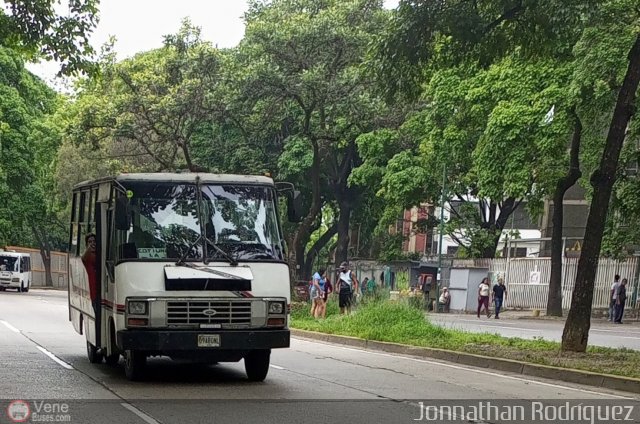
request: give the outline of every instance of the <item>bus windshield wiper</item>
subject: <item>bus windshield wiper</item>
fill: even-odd
[[[198,235],[197,239],[193,242],[178,260],[176,263],[177,266],[181,265],[185,265],[185,260],[191,251],[192,248],[202,239],[202,235]]]
[[[203,236],[205,241],[215,249],[215,250],[226,258],[232,266],[237,266],[239,262],[228,253],[221,248],[215,243],[208,239],[207,235]],[[209,255],[207,253],[204,263],[207,264],[209,259]]]
[[[191,251],[191,250],[200,240],[204,239],[204,241],[214,247],[214,249],[225,257],[233,267],[234,266],[238,265],[238,261],[214,243],[209,240],[206,236],[200,235],[197,238],[188,248],[178,260],[176,263],[177,266],[185,265],[185,260]],[[207,254],[207,257],[204,257],[204,263],[207,264],[209,259]]]

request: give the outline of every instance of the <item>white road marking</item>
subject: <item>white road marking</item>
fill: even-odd
[[[159,422],[150,416],[146,414],[134,406],[128,403],[121,403],[121,406],[128,410],[136,415],[144,421],[149,424],[160,424]]]
[[[459,320],[444,320],[440,322],[452,322],[450,323],[459,322],[468,322],[477,324],[492,325],[516,325],[515,323],[505,322],[501,320],[497,320],[496,322],[492,321],[491,320],[492,324],[489,323],[480,319],[476,320],[461,319]]]
[[[62,366],[67,369],[74,369],[71,365],[63,361],[57,357],[55,355],[44,348],[40,346],[35,346],[46,355]]]
[[[516,330],[527,331],[540,332],[540,329],[535,329],[519,327],[503,327],[500,325],[489,324],[476,321],[467,320],[466,322],[472,322],[478,326],[482,326],[492,328],[507,330]],[[459,329],[463,331],[470,331],[469,329],[461,326],[455,327],[455,322],[452,321],[447,323],[449,323],[451,328],[455,328]],[[444,324],[444,322],[440,322],[440,324]],[[462,321],[464,320],[459,320]]]
[[[629,400],[637,400],[634,398],[611,394],[556,384],[548,383],[530,379],[500,374],[473,368],[450,364],[445,362],[439,362],[420,359],[399,355],[395,355],[384,353],[342,346],[341,345],[312,340],[300,340],[312,343],[319,343],[346,350],[394,358],[399,358],[416,362],[424,363],[437,366],[441,366],[475,373],[479,373],[495,377],[525,382],[544,386],[557,388],[591,394]]]
[[[614,330],[606,329],[594,328],[589,329],[592,331],[604,332],[619,333],[630,334],[628,333],[635,334],[640,334],[639,332],[631,330],[626,330],[628,331],[622,330]]]
[[[285,370],[285,368],[272,364],[270,364],[270,367],[280,370]]]
[[[10,330],[16,333],[20,333],[20,330],[13,326],[9,323],[7,321],[1,320],[0,322],[4,325]]]

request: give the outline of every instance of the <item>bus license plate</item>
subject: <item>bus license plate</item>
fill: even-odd
[[[220,335],[216,334],[211,335],[211,334],[204,335],[200,334],[202,335],[198,335],[198,347],[220,347]]]

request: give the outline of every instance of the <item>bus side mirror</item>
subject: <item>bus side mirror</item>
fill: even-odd
[[[304,217],[302,210],[302,198],[299,191],[294,190],[292,194],[287,197],[288,201],[287,204],[288,214],[288,218],[290,222],[294,223],[298,223],[302,221]]]
[[[115,223],[116,229],[121,230],[129,230],[131,224],[130,219],[130,214],[129,201],[127,197],[123,196],[119,196],[116,198],[115,217]]]

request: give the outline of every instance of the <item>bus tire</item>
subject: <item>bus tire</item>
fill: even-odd
[[[115,342],[116,338],[115,331],[115,327],[114,323],[112,319],[109,319],[109,330],[110,339],[109,341],[111,348],[112,355],[105,355],[105,361],[107,365],[114,366],[118,364],[120,357],[120,353]]]
[[[142,379],[144,374],[146,363],[146,356],[143,352],[132,350],[126,350],[124,353],[124,362],[125,374],[128,380],[133,381],[138,381]]]
[[[119,353],[113,353],[115,354],[105,356],[105,363],[110,366],[114,366],[118,364],[119,363],[120,355]]]
[[[96,346],[92,345],[88,340],[87,342],[87,355],[90,363],[94,364],[101,363],[103,359],[103,357]]]
[[[18,292],[25,292],[24,284],[23,280],[20,285],[20,289],[19,287]]]
[[[270,364],[270,356],[271,350],[267,349],[268,350],[255,350],[251,351],[244,357],[245,369],[247,376],[250,381],[259,382],[264,381],[268,373]]]

